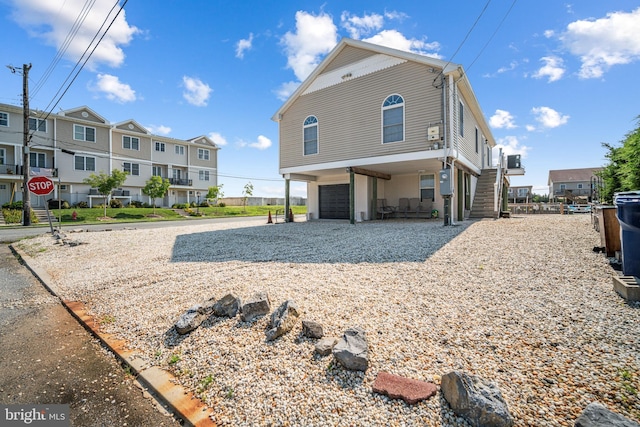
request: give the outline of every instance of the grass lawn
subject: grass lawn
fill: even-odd
[[[179,211],[165,208],[156,208],[154,213],[154,208],[107,208],[106,213],[108,219],[104,219],[104,208],[72,208],[70,209],[54,209],[50,211],[55,218],[56,223],[61,215],[63,225],[78,224],[98,224],[176,220],[185,219]],[[284,211],[284,206],[248,206],[244,208],[240,206],[228,206],[224,207],[205,207],[191,208],[182,211],[194,219],[205,218],[240,216],[268,216],[269,210],[273,216],[278,210],[278,215],[282,215]],[[21,211],[10,211],[3,208],[3,215],[7,224],[19,224],[21,220]],[[306,214],[306,206],[292,206],[291,208],[294,214]],[[37,225],[37,219],[33,218],[32,224]],[[76,219],[72,217],[76,212]]]

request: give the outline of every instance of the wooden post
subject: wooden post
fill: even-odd
[[[372,190],[372,200],[370,204],[370,213],[369,218],[372,219],[376,219],[377,217],[377,177],[373,177]]]
[[[350,176],[350,224],[355,224],[355,174],[352,168],[349,168]]]
[[[284,216],[285,218],[285,222],[289,222],[288,213],[290,209],[290,199],[289,201],[290,195],[290,179],[285,179],[285,206],[284,210],[285,212]]]

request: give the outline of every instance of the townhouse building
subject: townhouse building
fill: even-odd
[[[217,185],[217,153],[219,148],[207,135],[185,140],[152,134],[133,119],[117,123],[112,123],[89,107],[84,106],[48,115],[38,111],[31,111],[28,119],[29,141],[26,149],[29,154],[29,176],[42,175],[52,177],[56,185],[54,193],[42,197],[31,195],[31,205],[35,208],[43,207],[48,199],[65,200],[73,205],[83,201],[92,206],[103,201],[102,195],[83,182],[92,173],[109,173],[115,169],[127,172],[128,176],[123,186],[112,193],[111,197],[119,199],[126,205],[134,201],[149,203],[154,202],[141,191],[151,176],[158,176],[169,179],[171,186],[165,197],[155,201],[158,205],[167,207],[177,203],[188,203],[203,200],[209,188]],[[24,119],[22,107],[0,104],[0,204],[22,200],[22,187],[25,169],[23,162],[24,144]]]

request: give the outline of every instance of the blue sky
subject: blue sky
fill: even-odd
[[[278,174],[278,127],[270,118],[286,98],[344,36],[425,54],[463,65],[496,139],[507,154],[522,154],[526,176],[512,178],[512,185],[533,185],[535,193],[547,193],[548,170],[600,166],[606,163],[601,142],[616,144],[637,127],[640,63],[640,3],[620,0],[563,2],[556,0],[503,0],[446,2],[438,1],[355,1],[291,2],[188,0],[129,0],[87,63],[53,111],[86,105],[114,123],[133,118],[156,134],[182,139],[209,134],[222,148],[219,153],[219,181],[226,196],[239,196],[245,184],[251,181],[257,196],[283,196],[285,184]],[[113,17],[124,1],[106,0],[0,0],[1,65],[30,64],[31,108],[51,110],[75,64],[107,17]],[[6,69],[0,73],[0,102],[19,105],[23,79]],[[306,185],[292,182],[292,195],[306,195]],[[75,22],[83,21],[74,37],[68,37]]]

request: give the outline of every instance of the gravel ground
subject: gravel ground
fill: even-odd
[[[83,301],[103,323],[104,328],[125,338],[151,361],[174,372],[179,382],[195,391],[215,410],[214,420],[222,425],[393,425],[464,426],[440,396],[412,406],[372,393],[371,389],[377,373],[384,370],[398,375],[434,382],[452,369],[464,370],[497,383],[518,426],[570,426],[588,403],[596,401],[631,419],[640,420],[640,304],[627,303],[613,291],[611,276],[615,273],[604,256],[591,250],[601,242],[587,215],[537,215],[492,221],[466,222],[454,227],[443,227],[441,221],[376,221],[352,225],[342,222],[316,222],[270,225],[261,222],[193,225],[157,230],[137,230],[68,234],[79,246],[61,246],[45,236],[18,243],[61,287],[64,299]],[[287,299],[295,299],[305,318],[322,323],[326,336],[339,336],[349,327],[360,326],[367,332],[370,364],[366,373],[345,371],[329,357],[316,357],[313,352],[314,341],[301,336],[299,329],[273,342],[264,341],[268,317],[247,324],[235,319],[211,318],[189,336],[179,337],[171,327],[188,306],[232,292],[246,299],[258,291],[268,291],[274,309]]]

